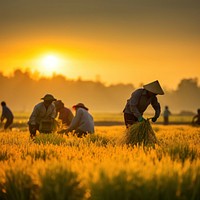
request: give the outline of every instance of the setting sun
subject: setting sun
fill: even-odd
[[[42,71],[41,69],[42,73],[43,73],[48,76],[51,75],[56,72],[59,71],[60,63],[61,62],[59,58],[57,56],[51,55],[46,55],[48,56],[44,56],[41,61],[42,67]]]

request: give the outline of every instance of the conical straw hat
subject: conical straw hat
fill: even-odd
[[[146,89],[148,91],[149,91],[155,94],[163,95],[164,93],[164,92],[159,83],[157,79],[156,81],[150,83],[143,86],[145,90]]]

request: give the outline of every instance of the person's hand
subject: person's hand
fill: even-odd
[[[138,121],[141,122],[145,120],[142,116],[138,118]]]
[[[66,133],[66,129],[63,129],[63,130],[56,132],[59,134],[65,134]]]
[[[153,117],[152,120],[152,122],[156,122],[157,121],[157,117]]]

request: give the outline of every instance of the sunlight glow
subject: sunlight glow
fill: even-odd
[[[42,64],[41,62],[42,66],[43,70],[42,70],[45,75],[50,76],[54,73],[57,72],[59,72],[60,62],[59,58],[56,56],[52,55],[48,55],[42,58]]]

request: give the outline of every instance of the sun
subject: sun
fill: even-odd
[[[54,74],[53,73],[59,72],[60,64],[61,61],[58,56],[52,55],[45,55],[45,56],[41,58],[41,65],[42,69],[39,70],[46,76],[50,76]]]

